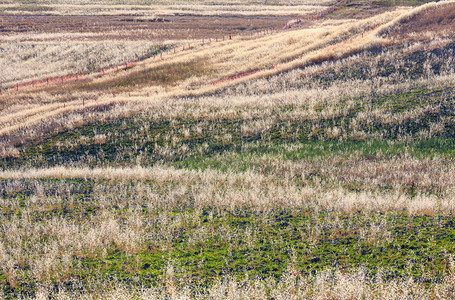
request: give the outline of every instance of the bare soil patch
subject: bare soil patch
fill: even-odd
[[[88,39],[113,39],[118,38],[136,40],[140,39],[167,40],[214,38],[230,34],[237,35],[248,34],[257,31],[282,28],[293,16],[198,16],[186,15],[164,16],[147,19],[133,16],[59,16],[37,15],[24,16],[6,15],[0,15],[0,32],[4,35],[15,35],[19,33],[99,33],[100,36],[94,35]]]

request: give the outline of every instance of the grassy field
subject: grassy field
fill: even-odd
[[[234,38],[202,45],[200,39],[176,39],[169,43],[140,37],[119,53],[102,56],[114,66],[117,55],[143,55],[136,66],[103,76],[93,73],[79,81],[3,92],[0,97],[0,298],[61,299],[448,299],[455,298],[455,60],[455,33],[444,26],[452,23],[453,1],[422,5],[421,1],[350,1],[347,6],[319,20],[308,20],[288,30],[262,28]],[[288,1],[260,1],[248,3],[255,9],[288,6]],[[83,2],[48,1],[32,5],[51,7],[83,6]],[[3,3],[0,9],[25,11],[29,2]],[[130,5],[149,10],[148,1],[117,3],[115,9]],[[30,79],[25,64],[11,81]],[[298,6],[333,5],[329,2],[296,1]],[[236,1],[220,1],[219,5],[246,6]],[[96,49],[102,49],[103,38],[90,41]],[[205,7],[183,1],[177,5],[192,5],[194,10]],[[58,60],[65,63],[73,59],[62,53]],[[87,49],[88,56],[78,62],[98,56]],[[422,19],[440,18],[425,25]],[[13,32],[9,38],[23,44]],[[359,18],[380,11],[382,15]],[[180,49],[189,42],[194,48]],[[165,1],[153,5],[172,6]],[[98,3],[106,10],[110,3]],[[164,58],[152,58],[162,52]]]

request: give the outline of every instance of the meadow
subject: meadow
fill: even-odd
[[[455,90],[455,32],[450,27],[455,11],[454,1],[425,4],[419,1],[379,1],[366,7],[364,1],[350,1],[347,5],[319,19],[294,23],[296,15],[289,15],[290,29],[261,27],[228,37],[228,30],[215,33],[210,44],[199,39],[176,38],[172,40],[148,39],[148,30],[124,46],[122,38],[116,37],[116,51],[106,53],[102,47],[108,44],[99,30],[82,59],[68,58],[66,51],[57,57],[59,64],[48,64],[45,72],[35,72],[24,63],[1,74],[4,85],[73,72],[77,67],[68,65],[73,60],[83,65],[93,58],[114,67],[124,59],[139,60],[136,65],[104,75],[85,68],[86,77],[68,83],[3,90],[0,99],[0,297],[35,299],[437,299],[455,298],[455,140],[454,104]],[[147,10],[154,6],[146,1],[111,4],[99,2],[103,9],[122,9],[129,4]],[[37,4],[63,12],[60,7],[83,6],[83,1],[48,1]],[[260,7],[264,16],[269,6],[290,6],[289,1],[251,1],[252,10]],[[62,34],[79,52],[79,38],[85,34],[45,33],[50,40]],[[29,3],[5,3],[0,8],[18,13],[26,15]],[[219,0],[221,15],[226,4],[243,11],[244,2]],[[10,32],[5,39],[26,47],[25,38]],[[31,67],[46,56],[47,41],[36,58],[30,59]],[[296,6],[313,6],[323,2],[297,1]],[[203,7],[185,1],[179,9],[188,4],[212,14]],[[346,18],[360,13],[366,18]],[[12,60],[14,51],[8,48],[7,54]],[[28,39],[42,38],[31,33]],[[171,6],[165,1],[156,5]],[[215,32],[208,28],[204,35]]]

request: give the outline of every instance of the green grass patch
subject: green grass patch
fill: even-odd
[[[267,143],[258,143],[244,144],[240,151],[235,150],[209,156],[194,156],[173,162],[172,165],[179,167],[199,170],[214,169],[226,172],[231,171],[238,171],[243,172],[249,169],[259,169],[264,162],[258,159],[265,156],[283,161],[312,161],[316,159],[324,159],[338,157],[347,157],[354,155],[365,158],[394,158],[406,155],[420,159],[427,158],[431,159],[436,157],[443,158],[451,158],[455,156],[455,139],[447,138],[432,138],[432,139],[409,142],[365,141],[323,141],[300,143],[279,144]]]
[[[261,210],[247,207],[228,208],[207,206],[195,207],[190,205],[154,207],[145,205],[134,213],[136,218],[147,221],[140,227],[145,238],[138,251],[125,250],[122,244],[111,243],[105,251],[100,248],[91,249],[71,255],[71,268],[66,270],[64,275],[55,274],[50,280],[55,284],[72,284],[89,282],[95,278],[130,283],[136,286],[153,286],[162,285],[169,281],[169,276],[178,284],[196,283],[193,288],[205,289],[225,276],[244,277],[265,279],[271,277],[279,279],[289,266],[293,266],[302,277],[329,269],[347,271],[362,267],[372,276],[381,271],[389,279],[413,277],[417,282],[436,283],[449,273],[449,256],[455,254],[455,217],[444,215],[422,215],[416,216],[395,212],[386,213],[364,212],[345,213],[325,210],[314,210],[305,208]],[[131,217],[131,211],[139,204],[134,196],[138,184],[145,184],[155,191],[165,191],[166,187],[161,187],[152,182],[123,182],[124,188],[134,199],[121,204],[113,202],[102,208],[96,205],[96,198],[102,186],[110,196],[118,183],[104,180],[84,179],[47,179],[14,181],[3,178],[0,182],[2,197],[22,204],[1,208],[0,213],[4,226],[26,217],[35,226],[49,222],[57,218],[83,228],[99,221],[100,217],[107,214],[121,222]],[[17,286],[11,286],[6,275],[0,272],[0,280],[4,293],[9,296],[32,292],[40,282],[32,279],[30,265],[25,261],[15,267],[19,273]],[[65,204],[60,207],[37,206],[35,198],[41,185],[44,195],[68,197],[75,200],[71,208]],[[51,244],[59,238],[53,234],[42,231],[38,242],[44,247]],[[5,239],[4,232],[0,232],[0,238],[5,246],[11,242]],[[11,186],[19,186],[23,188],[12,190]]]

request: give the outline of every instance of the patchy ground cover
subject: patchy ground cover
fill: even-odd
[[[416,215],[407,213],[354,211],[350,212],[338,212],[316,207],[310,208],[276,207],[260,210],[255,205],[230,207],[230,203],[204,206],[194,201],[198,196],[189,191],[174,195],[176,186],[156,184],[152,181],[109,181],[93,179],[41,179],[37,180],[2,180],[2,258],[3,264],[0,281],[7,296],[34,296],[41,285],[49,281],[53,283],[55,291],[78,292],[78,288],[96,280],[116,281],[140,288],[161,286],[178,290],[183,289],[191,283],[190,291],[193,295],[210,288],[212,284],[228,276],[240,279],[255,278],[279,280],[289,271],[296,272],[297,281],[326,270],[340,270],[347,273],[362,267],[367,277],[384,280],[413,278],[415,282],[431,287],[453,274],[453,262],[450,254],[454,251],[455,232],[454,217],[441,212],[435,215]],[[29,248],[21,250],[21,244],[28,244]]]
[[[279,299],[284,297],[312,299],[449,299],[455,297],[455,176],[454,103],[455,89],[454,38],[451,32],[415,40],[409,31],[420,15],[440,11],[439,5],[453,6],[452,2],[403,13],[396,11],[380,20],[357,23],[344,35],[327,38],[322,46],[304,38],[303,28],[284,32],[282,39],[272,35],[224,43],[218,48],[202,47],[205,55],[188,61],[185,51],[173,61],[139,65],[109,76],[1,96],[0,122],[6,126],[48,114],[48,118],[0,135],[0,298],[134,298]],[[254,58],[246,59],[242,54],[261,59],[254,49],[268,43],[277,49],[323,49],[308,63],[300,63],[263,75],[216,87],[212,82],[227,56],[253,66]],[[375,30],[385,43],[325,57],[325,51],[347,46]],[[183,82],[214,86],[202,94],[188,93],[170,97],[157,97],[163,91]],[[98,18],[114,26],[130,22],[138,26],[162,26],[166,20],[131,21],[117,15]],[[347,7],[319,23],[328,35],[340,31],[335,19],[361,2],[352,1]],[[418,5],[416,1],[375,1],[368,9],[389,9],[395,5]],[[155,55],[173,45],[159,45],[150,49]],[[177,15],[167,17],[180,22],[183,29],[187,16]],[[300,55],[280,56],[282,65]],[[449,9],[440,23],[445,25],[452,17]],[[119,97],[140,91],[143,96]],[[440,30],[432,25],[419,31]],[[246,66],[231,68],[233,75]],[[264,59],[272,66],[272,53]],[[47,110],[61,110],[55,116]],[[407,43],[397,43],[401,35]],[[46,23],[37,23],[44,31]],[[349,21],[340,22],[348,28]]]
[[[227,38],[230,34],[237,36],[244,35],[248,36],[261,31],[281,28],[292,16],[277,17],[261,16],[240,17],[236,16],[194,16],[188,15],[143,19],[139,16],[56,16],[42,15],[30,16],[0,15],[1,24],[0,29],[3,37],[0,43],[0,60],[4,68],[0,76],[0,88],[4,89],[18,82],[27,81],[76,73],[89,73],[98,72],[103,68],[121,65],[129,61],[143,60],[157,54],[156,49],[180,47],[189,42],[198,42]]]

